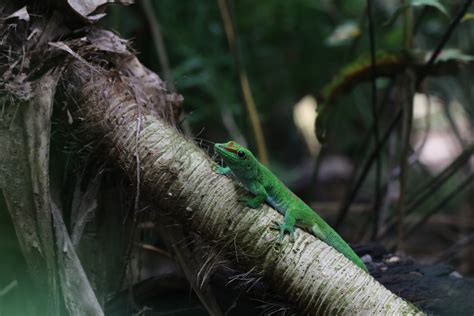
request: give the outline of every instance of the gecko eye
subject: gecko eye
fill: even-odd
[[[244,151],[240,150],[239,150],[237,154],[240,158],[244,158],[246,155]]]

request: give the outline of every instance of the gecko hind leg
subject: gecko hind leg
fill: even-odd
[[[286,232],[288,232],[290,236],[290,242],[294,242],[295,238],[294,233],[295,228],[296,220],[295,216],[293,216],[291,211],[286,211],[285,216],[283,223],[278,223],[278,228],[280,232],[279,237],[279,242],[283,241]]]
[[[312,232],[314,236],[315,236],[321,240],[324,241],[326,240],[326,236],[317,224],[314,224],[311,229]]]

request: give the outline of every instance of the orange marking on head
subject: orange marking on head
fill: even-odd
[[[237,150],[227,147],[224,147],[225,150],[232,153],[237,154]]]

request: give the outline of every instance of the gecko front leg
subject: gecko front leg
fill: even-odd
[[[232,172],[230,168],[228,167],[223,167],[218,165],[213,167],[213,171],[219,174],[226,175],[230,174]]]
[[[296,222],[296,218],[294,215],[294,211],[290,210],[285,211],[285,215],[283,223],[278,224],[278,227],[280,232],[279,237],[279,242],[283,241],[285,233],[287,231],[290,235],[290,242],[294,242],[295,239],[294,234],[295,226]]]
[[[247,206],[255,209],[261,206],[265,201],[267,197],[267,193],[265,189],[261,184],[257,182],[255,182],[251,183],[245,184],[248,190],[252,192],[255,196],[254,198],[242,197],[239,198],[239,202],[240,201],[244,202]]]

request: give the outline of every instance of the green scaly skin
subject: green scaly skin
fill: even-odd
[[[216,152],[222,157],[228,167],[217,167],[216,172],[220,174],[226,174],[233,173],[254,196],[253,198],[243,197],[239,199],[252,208],[257,208],[266,202],[284,215],[284,222],[278,225],[280,232],[280,241],[284,239],[285,232],[290,233],[290,241],[294,242],[294,233],[295,225],[308,231],[318,238],[337,250],[359,267],[367,272],[366,266],[339,234],[315,212],[289,189],[268,169],[257,160],[251,151],[241,146],[233,141],[221,144],[217,143],[214,147]]]

